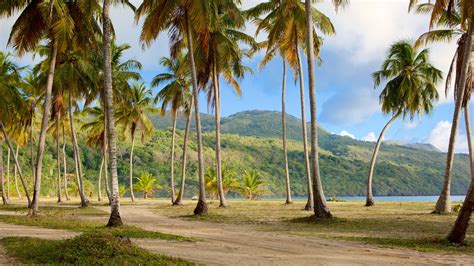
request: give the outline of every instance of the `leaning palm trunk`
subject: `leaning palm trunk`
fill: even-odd
[[[471,215],[474,208],[474,153],[472,139],[472,135],[470,123],[469,110],[468,108],[469,104],[467,103],[465,107],[465,111],[466,133],[468,137],[469,152],[470,156],[471,176],[471,183],[467,193],[465,199],[455,223],[451,231],[448,236],[448,241],[456,243],[461,243],[464,241],[466,234],[470,221]],[[474,19],[471,19],[470,27],[469,31],[468,40],[469,47],[471,47],[471,60],[469,61],[471,69],[471,71],[474,71],[474,58],[472,55],[474,43],[473,44],[472,36],[474,29]],[[466,85],[464,84],[461,81],[461,85]]]
[[[42,171],[43,156],[46,140],[46,132],[50,116],[50,112],[52,103],[52,90],[55,70],[56,64],[56,59],[58,51],[58,46],[54,39],[51,41],[52,45],[49,67],[46,86],[46,90],[43,111],[43,115],[40,133],[39,137],[35,177],[33,196],[33,200],[30,212],[30,216],[35,216],[38,214],[40,193],[41,189]]]
[[[64,187],[66,200],[68,201],[70,200],[68,192],[67,172],[67,164],[66,145],[66,139],[65,128],[64,124],[62,128],[63,140],[62,152],[63,156],[63,171]]]
[[[469,104],[464,107],[464,112],[466,127],[466,131],[468,143],[470,163],[471,175],[471,183],[469,188],[467,192],[465,200],[461,208],[457,219],[451,231],[448,236],[448,241],[456,243],[461,243],[464,241],[470,221],[471,216],[474,206],[474,154],[471,131],[469,112],[468,108]]]
[[[28,203],[28,207],[31,208],[32,206],[32,202],[29,195],[26,182],[23,175],[21,168],[19,164],[17,156],[13,156],[15,165],[18,169],[18,173],[24,189],[27,199]],[[12,145],[9,139],[3,123],[4,122],[0,121],[0,127],[6,141],[8,145],[10,151],[14,154]]]
[[[173,119],[172,135],[171,144],[171,156],[170,154],[171,160],[170,172],[171,178],[171,185],[170,183],[171,191],[171,201],[172,205],[175,201],[176,197],[175,188],[174,171],[174,167],[175,147],[175,141],[176,127],[177,113],[178,112],[174,111],[172,119]]]
[[[114,104],[112,81],[111,56],[112,27],[110,19],[110,0],[103,0],[103,12],[102,16],[103,28],[103,43],[104,65],[104,79],[105,101],[107,120],[108,147],[110,164],[111,182],[111,192],[112,196],[111,209],[111,214],[107,226],[119,226],[123,224],[120,214],[120,200],[116,160],[116,137],[115,133]]]
[[[135,200],[135,198],[133,190],[133,157],[135,142],[135,128],[132,129],[131,138],[131,145],[130,156],[129,176],[129,185],[131,200],[133,203]]]
[[[459,84],[456,84],[461,92],[456,99],[450,137],[448,149],[446,166],[444,178],[443,188],[434,210],[433,213],[440,214],[451,213],[450,191],[454,158],[455,143],[456,139],[458,123],[462,106],[466,92],[466,87],[472,47],[472,33],[474,25],[474,19],[471,19],[468,34],[464,45],[462,63],[463,61],[459,77]]]
[[[312,185],[311,174],[308,150],[307,135],[306,116],[305,103],[305,93],[303,72],[302,65],[302,61],[300,56],[299,49],[298,49],[296,53],[298,62],[299,79],[300,87],[301,112],[302,120],[302,130],[304,151],[304,155],[306,171],[307,183],[307,193],[308,191],[307,203],[305,207],[305,210],[309,211],[313,210],[314,203]],[[299,47],[298,40],[296,40],[296,47]]]
[[[207,208],[205,187],[204,172],[203,158],[202,145],[201,124],[199,106],[199,89],[197,79],[196,64],[195,66],[194,54],[193,41],[192,37],[190,20],[188,12],[186,10],[185,14],[186,26],[186,34],[189,54],[189,58],[191,67],[193,89],[193,93],[195,112],[196,133],[197,137],[198,151],[198,166],[199,188],[199,199],[196,207],[194,210],[194,214],[197,215],[207,214],[208,209]]]
[[[7,197],[6,197],[4,180],[3,165],[3,142],[4,141],[0,142],[0,186],[2,197],[2,201],[3,205],[8,205],[9,203],[9,201]]]
[[[84,190],[83,179],[82,166],[77,139],[77,137],[75,129],[73,113],[72,108],[71,99],[69,99],[70,103],[69,104],[69,114],[71,131],[73,147],[74,152],[75,156],[76,172],[76,180],[78,188],[79,195],[81,200],[81,207],[87,207],[89,202],[85,195]]]
[[[215,130],[216,140],[215,148],[216,158],[216,175],[217,187],[220,203],[219,207],[228,207],[225,199],[225,195],[223,187],[222,176],[221,151],[220,126],[220,89],[217,72],[217,68],[216,64],[217,60],[215,53],[214,54],[214,65],[212,73],[213,77],[214,88],[215,122],[215,126],[216,126]]]
[[[394,115],[383,128],[376,143],[370,163],[369,174],[368,173],[367,186],[367,197],[365,206],[369,207],[374,205],[374,202],[372,190],[372,182],[373,178],[376,159],[378,155],[378,153],[386,131],[389,127],[396,119],[399,115]]]
[[[286,191],[286,204],[291,204],[292,202],[291,194],[290,181],[289,171],[288,164],[287,145],[286,142],[286,115],[285,106],[286,84],[286,63],[284,59],[283,60],[283,71],[282,92],[282,142],[284,158],[285,177]]]
[[[315,70],[314,66],[315,60],[314,52],[313,25],[311,7],[312,0],[305,0],[306,20],[307,41],[306,45],[307,49],[308,73],[310,97],[311,128],[311,161],[313,182],[314,202],[314,213],[316,218],[332,218],[332,215],[327,205],[323,190],[321,181],[319,163],[318,142],[317,123],[316,119],[317,115],[316,104],[316,93],[315,78],[314,74]]]
[[[193,101],[191,98],[191,106],[190,106],[188,115],[186,119],[186,126],[184,135],[183,146],[181,173],[180,190],[176,199],[174,203],[172,204],[175,206],[183,205],[184,190],[185,184],[186,170],[187,158],[187,154],[188,136],[190,128],[191,121],[192,115]]]
[[[60,125],[60,115],[58,111],[58,116],[56,119],[56,139],[57,159],[57,194],[58,198],[57,203],[62,202],[61,194],[61,166],[60,145],[59,141],[60,137],[59,129]]]
[[[18,173],[18,169],[16,165],[14,167],[14,178],[15,188],[17,193],[18,199],[21,199],[22,197],[18,184],[18,179],[17,177]],[[17,143],[15,154],[16,158],[18,158],[19,154],[19,146]]]

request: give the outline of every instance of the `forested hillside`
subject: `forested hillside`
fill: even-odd
[[[281,135],[281,114],[277,112],[261,111],[248,111],[230,116],[222,120],[222,149],[224,162],[241,170],[254,169],[261,171],[273,196],[283,196],[284,186],[280,133]],[[383,144],[377,165],[374,186],[374,195],[438,195],[441,185],[445,162],[445,154],[438,152],[433,146],[426,144],[407,145]],[[369,161],[374,144],[332,134],[320,129],[321,161],[321,173],[327,195],[364,195]],[[135,177],[139,177],[141,172],[146,171],[158,176],[163,189],[157,192],[160,196],[166,195],[169,188],[169,149],[171,134],[169,117],[152,116],[154,123],[158,129],[152,137],[143,142],[137,142],[134,165]],[[304,195],[306,190],[303,155],[300,130],[301,122],[296,117],[288,116],[289,158],[290,174],[293,192],[297,195]],[[87,194],[95,190],[100,160],[99,152],[86,146],[84,132],[79,133],[82,160],[85,170]],[[468,155],[456,155],[454,176],[452,187],[452,194],[464,194],[468,184]],[[55,166],[56,152],[51,138],[48,142],[45,160],[44,174],[49,185],[43,186],[43,193],[54,196]],[[204,154],[206,167],[212,167],[215,154],[213,150],[214,140],[212,116],[203,115],[204,141]],[[118,154],[118,167],[120,182],[128,185],[129,142],[124,131],[119,141]],[[196,164],[197,158],[194,131],[191,136],[187,185],[187,196],[194,196],[197,192]],[[181,149],[184,131],[184,120],[180,119],[178,123],[176,165],[176,175],[179,180]],[[20,162],[31,185],[31,171],[29,165],[29,149],[25,147],[20,150]],[[70,173],[74,173],[74,161],[72,155],[72,146],[68,144],[66,150],[69,155],[68,166]],[[69,183],[74,187],[74,180],[72,174]],[[12,181],[11,193],[15,190]]]

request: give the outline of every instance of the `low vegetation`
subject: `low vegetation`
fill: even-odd
[[[143,249],[136,246],[125,239],[115,236],[109,232],[90,232],[71,239],[61,240],[45,240],[33,238],[19,237],[11,237],[0,240],[8,256],[13,257],[19,262],[25,264],[51,264],[100,265],[195,265],[184,260],[153,254]]]

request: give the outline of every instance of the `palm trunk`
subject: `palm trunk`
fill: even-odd
[[[214,87],[215,123],[216,128],[215,129],[216,145],[215,143],[216,163],[216,177],[218,194],[220,202],[219,207],[227,207],[224,190],[223,188],[222,173],[221,150],[220,127],[220,89],[217,71],[216,61],[217,63],[216,53],[214,53],[214,62],[213,71],[212,71]]]
[[[470,222],[470,218],[474,207],[474,150],[472,140],[472,135],[470,123],[469,107],[469,103],[466,103],[465,110],[466,133],[468,138],[471,172],[471,183],[462,206],[460,210],[459,214],[453,227],[447,238],[449,242],[460,243],[464,241],[468,228]],[[469,62],[471,70],[472,72],[474,69],[474,58],[472,54],[474,51],[474,43],[472,39],[472,35],[474,30],[474,20],[471,19],[468,38],[467,39],[468,44],[471,49],[464,49],[466,50],[470,50],[470,58],[468,57],[469,61],[463,61],[465,62]],[[466,76],[461,76],[461,78],[464,78],[464,85],[462,81],[461,82],[462,88],[465,88]]]
[[[443,188],[437,202],[433,213],[440,214],[451,213],[450,193],[450,189],[452,176],[452,172],[454,160],[455,144],[460,113],[466,92],[466,87],[468,71],[472,49],[472,34],[474,26],[474,19],[471,20],[463,54],[463,64],[460,72],[459,81],[459,89],[461,90],[461,94],[456,99],[452,125],[448,149],[446,166],[444,178]]]
[[[70,200],[68,192],[67,172],[67,164],[66,145],[66,140],[65,127],[64,125],[62,126],[63,142],[62,150],[63,156],[63,171],[64,187],[66,200],[68,201]]]
[[[57,203],[62,202],[61,194],[61,165],[60,146],[60,140],[59,142],[60,136],[59,130],[60,124],[60,115],[58,111],[58,116],[56,119],[56,138],[57,158],[57,193],[58,199]]]
[[[9,203],[9,201],[7,197],[6,196],[4,182],[3,163],[3,142],[0,142],[0,186],[2,197],[2,201],[3,205],[8,205]]]
[[[43,111],[43,115],[39,139],[37,157],[35,179],[34,186],[32,207],[30,213],[31,216],[37,216],[38,212],[39,204],[39,200],[41,188],[42,171],[43,155],[45,146],[48,123],[50,117],[50,113],[52,102],[51,100],[52,96],[52,90],[55,70],[56,64],[56,60],[58,49],[57,45],[54,39],[52,41],[52,47],[51,51],[49,68],[46,86],[46,90]]]
[[[79,195],[81,200],[81,207],[87,207],[89,202],[84,192],[83,180],[82,165],[79,149],[77,141],[77,137],[75,129],[74,120],[71,101],[71,96],[70,94],[69,103],[69,114],[71,130],[72,139],[74,154],[75,154],[76,172],[76,180],[78,188]]]
[[[372,190],[372,182],[373,178],[376,159],[377,158],[380,147],[383,140],[384,135],[386,131],[393,122],[394,121],[398,118],[398,114],[392,117],[387,123],[382,130],[376,143],[371,160],[367,182],[367,197],[365,206],[369,207],[374,205],[374,202]]]
[[[191,104],[190,109],[188,115],[186,119],[186,126],[184,135],[183,146],[181,173],[180,190],[176,199],[173,205],[177,206],[182,205],[183,205],[184,192],[185,182],[186,173],[187,159],[187,152],[188,138],[192,115],[193,101],[191,98]]]
[[[31,116],[30,135],[29,137],[30,145],[31,167],[33,181],[36,180],[35,175],[36,177],[35,168],[35,157],[34,155],[35,147],[33,138],[34,134],[34,113],[32,113]],[[33,106],[32,108],[34,108]]]
[[[6,195],[7,199],[9,199],[10,193],[10,169],[11,155],[11,151],[12,150],[8,149],[7,154],[7,173],[6,188],[7,186]]]
[[[307,183],[307,190],[308,194],[307,199],[307,203],[304,210],[309,211],[313,210],[314,204],[312,184],[310,165],[309,159],[307,137],[306,113],[305,102],[305,93],[303,71],[302,66],[302,62],[298,48],[296,55],[297,55],[299,76],[300,90],[301,109],[302,125],[302,130],[304,151],[304,155],[306,171]],[[299,47],[298,40],[296,40],[296,47],[300,48]]]
[[[14,178],[15,188],[17,193],[18,199],[21,199],[22,197],[18,184],[18,180],[17,177],[18,173],[18,169],[16,165],[14,167]],[[16,158],[18,158],[19,152],[19,146],[17,143],[15,154]]]
[[[108,168],[107,149],[108,145],[107,144],[107,136],[108,138],[107,131],[107,115],[105,112],[104,117],[104,122],[103,149],[102,149],[104,161],[104,185],[108,199],[110,205],[112,201],[110,190],[111,185],[109,181],[108,174]]]
[[[129,178],[129,185],[131,200],[133,203],[135,200],[135,198],[133,190],[133,155],[135,143],[135,133],[133,128],[131,135],[132,140],[131,145],[130,155]]]
[[[195,64],[194,55],[193,40],[191,30],[191,24],[189,16],[186,10],[185,14],[186,24],[186,34],[188,45],[189,57],[191,68],[192,76],[193,92],[195,112],[196,133],[197,137],[198,151],[198,166],[199,188],[199,199],[196,207],[194,210],[194,215],[200,215],[207,214],[208,210],[207,208],[205,187],[203,158],[202,145],[201,124],[199,106],[199,89],[197,79],[196,65]]]
[[[28,192],[27,185],[24,178],[21,168],[18,162],[18,160],[16,156],[12,156],[14,157],[14,162],[16,166],[18,169],[18,173],[24,189],[27,199],[28,203],[28,207],[31,208],[32,206],[32,202],[30,198],[30,196]],[[11,143],[9,139],[3,123],[4,122],[0,121],[0,126],[1,130],[8,145],[10,151],[13,153],[13,148]]]
[[[174,168],[175,148],[175,139],[176,127],[177,113],[178,112],[174,111],[172,119],[173,119],[172,135],[171,144],[171,156],[170,154],[171,160],[170,172],[171,176],[171,185],[170,183],[171,191],[171,203],[173,204],[176,198],[175,187],[174,172]]]
[[[112,195],[111,210],[111,214],[107,226],[111,227],[115,226],[119,226],[123,224],[120,214],[120,200],[118,180],[116,160],[116,145],[115,124],[114,114],[115,116],[112,82],[111,54],[112,27],[109,15],[110,11],[110,0],[103,0],[103,14],[102,18],[103,24],[103,37],[104,69],[104,80],[105,98],[107,121],[108,142],[110,166]]]
[[[305,0],[306,19],[307,41],[307,49],[308,73],[310,97],[311,127],[311,161],[313,182],[314,202],[314,213],[316,218],[332,218],[332,215],[327,205],[323,190],[320,174],[319,161],[318,142],[317,123],[316,96],[315,75],[314,77],[315,70],[314,65],[315,61],[314,52],[313,27],[311,8],[311,0]]]
[[[101,188],[102,177],[104,165],[104,157],[102,154],[101,159],[101,160],[99,168],[98,183],[97,182],[98,190],[98,201],[102,201]]]
[[[289,171],[288,164],[287,146],[286,141],[286,115],[285,106],[286,84],[286,63],[284,58],[283,61],[283,71],[282,92],[282,141],[284,157],[285,176],[286,194],[286,204],[291,204],[292,202]]]
[[[468,143],[470,164],[471,176],[471,183],[466,195],[465,199],[455,223],[447,238],[449,242],[460,243],[464,241],[470,222],[471,215],[474,208],[474,153],[472,139],[472,135],[470,122],[469,107],[468,102],[464,108],[464,114],[466,127],[466,131]]]

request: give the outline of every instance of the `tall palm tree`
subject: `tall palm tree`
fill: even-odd
[[[192,95],[189,89],[184,92],[189,96],[185,97],[188,99],[184,103],[183,108],[184,114],[186,118],[185,132],[184,133],[182,151],[181,168],[181,172],[180,189],[175,201],[174,200],[173,206],[183,205],[184,192],[186,172],[187,160],[187,153],[188,137],[190,129],[191,121],[192,117],[193,101]]]
[[[0,186],[2,197],[2,203],[3,205],[7,205],[9,204],[9,200],[6,196],[5,190],[4,186],[5,186],[4,182],[3,163],[3,138],[0,137]]]
[[[23,70],[14,63],[10,59],[11,54],[0,52],[0,126],[3,136],[3,138],[7,143],[10,153],[13,154],[14,162],[15,166],[17,169],[25,191],[29,207],[31,206],[31,202],[26,183],[21,170],[17,157],[10,140],[6,127],[10,129],[11,132],[18,132],[24,129],[24,125],[28,122],[27,102],[19,89],[21,85],[21,78],[20,71]]]
[[[450,1],[444,4],[438,1],[433,4],[427,3],[416,5],[417,1],[411,1],[410,8],[416,8],[417,13],[431,13],[430,28],[437,27],[438,28],[422,34],[417,41],[417,45],[425,44],[438,41],[450,41],[456,37],[458,46],[450,67],[446,81],[446,93],[450,87],[451,78],[454,72],[455,76],[454,89],[455,105],[448,148],[447,159],[442,190],[435,207],[434,213],[443,214],[451,212],[450,191],[454,159],[455,145],[460,114],[463,107],[467,116],[464,117],[468,123],[469,116],[466,107],[471,90],[470,82],[466,80],[470,78],[464,72],[469,73],[469,65],[471,61],[469,52],[472,44],[472,39],[470,42],[469,30],[473,26],[469,27],[468,16],[466,16],[465,8],[466,1]],[[473,19],[471,13],[471,25]]]
[[[103,32],[103,58],[104,88],[105,104],[107,120],[107,128],[109,159],[109,166],[111,177],[111,191],[112,195],[111,210],[111,214],[107,226],[112,227],[121,226],[123,223],[120,214],[120,198],[118,181],[117,170],[116,145],[115,122],[114,94],[112,85],[113,81],[112,74],[112,51],[111,47],[112,39],[112,25],[110,17],[110,10],[111,0],[103,0],[102,22]]]
[[[183,54],[179,54],[175,59],[164,57],[160,60],[160,64],[168,70],[168,73],[162,73],[155,76],[152,81],[152,87],[158,87],[163,83],[168,82],[158,93],[155,98],[155,102],[161,102],[161,115],[165,115],[168,106],[170,106],[171,117],[172,121],[171,158],[170,166],[171,200],[172,204],[174,204],[176,197],[175,191],[174,168],[175,146],[175,142],[176,124],[178,112],[183,108],[186,101],[189,101],[189,93],[190,81],[189,68],[186,62],[187,58]],[[183,175],[180,179],[184,179]]]
[[[131,143],[130,156],[129,181],[130,194],[132,202],[135,200],[133,189],[133,156],[137,131],[141,132],[142,140],[153,132],[154,127],[148,116],[149,113],[154,111],[155,109],[152,105],[152,91],[146,87],[144,83],[137,84],[133,84],[130,92],[129,99],[121,104],[120,108],[117,112],[117,123],[122,125],[130,130]]]
[[[380,70],[373,73],[374,86],[379,86],[381,82],[386,81],[387,82],[379,97],[381,104],[381,109],[383,113],[392,115],[392,117],[384,127],[376,143],[371,160],[367,182],[367,193],[366,206],[374,206],[374,201],[372,191],[372,182],[376,159],[385,133],[389,126],[399,117],[405,118],[407,114],[412,121],[416,115],[421,118],[422,114],[428,114],[432,111],[434,102],[438,100],[439,97],[436,86],[438,82],[442,79],[442,72],[430,64],[429,57],[429,53],[427,49],[419,51],[408,41],[400,41],[393,44],[390,49],[387,59],[384,61]]]
[[[215,128],[216,142],[215,146],[216,160],[216,177],[218,193],[221,207],[227,207],[222,179],[222,167],[220,129],[220,76],[222,75],[225,81],[233,86],[235,92],[240,96],[241,90],[237,80],[243,78],[245,72],[251,72],[251,69],[243,65],[242,60],[248,55],[247,51],[243,50],[239,47],[239,43],[244,43],[251,46],[255,49],[258,45],[252,37],[240,31],[245,25],[245,20],[243,15],[238,8],[239,1],[231,1],[216,1],[216,7],[213,9],[211,23],[207,29],[199,31],[198,38],[198,46],[206,49],[199,50],[202,52],[200,65],[202,66],[198,72],[198,78],[201,82],[204,88],[209,83],[208,94],[208,104],[214,106],[215,120]]]
[[[273,0],[259,5],[247,11],[248,15],[254,17],[258,23],[257,34],[262,30],[267,32],[268,36],[265,44],[267,51],[261,65],[262,66],[268,62],[279,52],[284,61],[284,66],[283,82],[286,83],[286,61],[293,70],[295,74],[295,77],[299,77],[302,123],[302,131],[307,182],[308,195],[308,199],[305,210],[313,210],[313,196],[307,136],[305,97],[304,79],[300,51],[304,45],[304,40],[307,38],[305,28],[306,24],[305,11],[305,7],[303,3],[297,0]],[[323,34],[331,35],[335,34],[335,30],[329,18],[313,6],[312,11],[314,22],[312,28],[314,36],[316,36],[316,29],[320,30]],[[291,203],[291,195],[289,177],[288,171],[286,171],[287,166],[286,143],[286,136],[284,136],[284,150],[287,196],[286,204]],[[314,48],[318,56],[321,43],[321,39],[316,37],[314,41]],[[282,94],[282,110],[284,107],[284,91]],[[285,123],[285,115],[283,110],[282,119],[282,124]],[[262,14],[268,13],[263,19],[259,19]],[[285,90],[285,83],[282,90]]]
[[[313,21],[312,4],[313,0],[305,0],[306,31],[306,46],[308,70],[308,80],[310,96],[311,131],[311,154],[310,159],[312,171],[312,178],[314,198],[314,213],[316,218],[332,218],[332,215],[327,205],[323,190],[320,174],[318,142],[317,122],[316,97],[315,72],[314,63],[315,65],[315,53],[314,44],[315,40],[314,37],[316,36],[313,31]],[[332,0],[333,4],[338,8],[347,4],[348,0]]]
[[[9,17],[13,15],[18,11],[22,11],[14,24],[10,35],[9,42],[17,51],[21,55],[34,49],[42,41],[46,39],[49,43],[50,48],[48,74],[44,98],[43,115],[38,145],[37,160],[35,172],[35,182],[31,216],[36,216],[38,211],[38,204],[41,186],[42,166],[46,136],[47,125],[49,120],[52,102],[52,89],[58,51],[64,49],[68,42],[74,39],[74,44],[87,46],[87,43],[83,42],[87,38],[82,38],[90,32],[82,26],[92,18],[87,12],[83,12],[78,2],[65,0],[57,0],[53,2],[48,2],[40,0],[32,1],[16,1],[0,6],[0,17]],[[48,8],[44,8],[46,4]]]
[[[188,51],[189,64],[191,68],[193,92],[196,130],[198,149],[198,166],[199,188],[199,199],[196,208],[193,210],[195,215],[207,214],[207,207],[205,191],[204,176],[203,154],[200,113],[199,104],[199,91],[195,58],[195,46],[194,48],[195,33],[209,25],[208,18],[209,20],[208,12],[210,9],[211,1],[203,0],[196,0],[192,1],[182,0],[174,0],[170,1],[164,0],[145,0],[137,10],[136,19],[145,16],[144,22],[141,34],[141,41],[149,46],[152,41],[156,39],[159,33],[168,29],[170,33],[170,39],[173,44],[182,44],[184,40]]]

